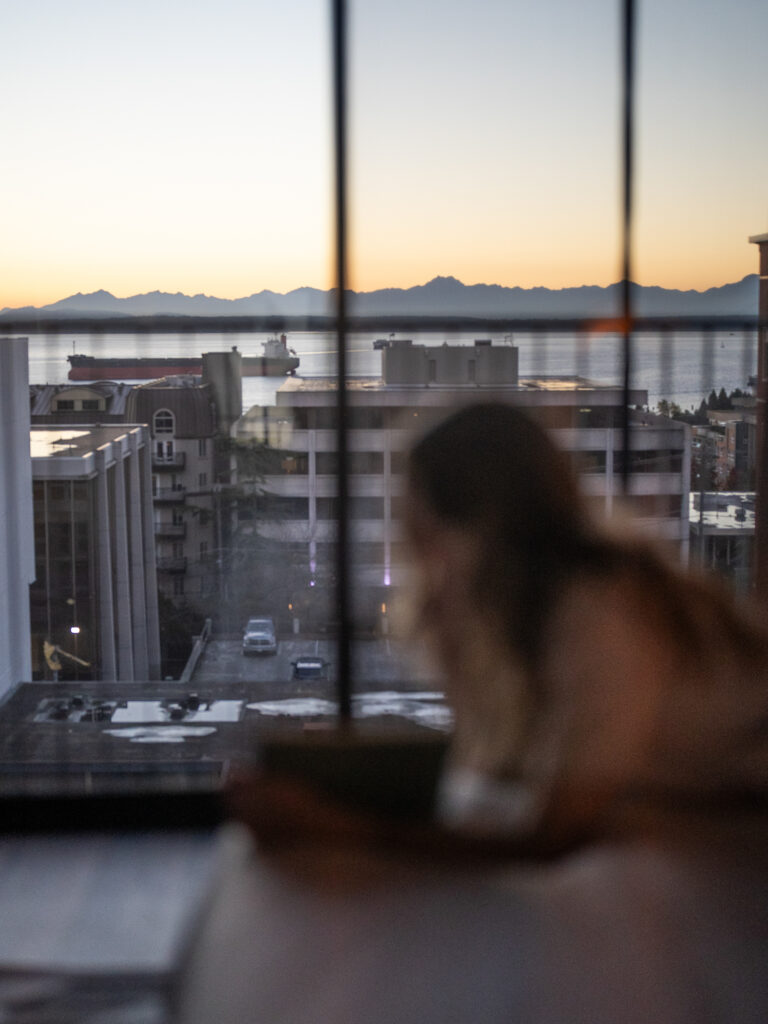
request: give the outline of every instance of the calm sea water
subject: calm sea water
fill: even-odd
[[[632,386],[647,390],[651,407],[664,397],[686,408],[697,405],[711,390],[745,388],[749,376],[756,372],[756,335],[755,331],[713,333],[706,335],[682,333],[661,338],[657,335],[641,334],[634,339]],[[193,355],[237,346],[245,354],[259,354],[268,335],[255,333],[236,335],[199,334],[97,335],[62,333],[58,335],[30,335],[30,382],[35,383],[65,383],[69,367],[66,357],[73,352],[112,357],[127,356]],[[515,333],[511,340],[519,347],[520,376],[544,374],[578,374],[600,383],[619,384],[622,375],[620,338],[610,335],[589,337],[566,334],[535,335]],[[308,378],[332,374],[335,366],[335,337],[331,333],[293,332],[287,341],[301,359],[298,374]],[[379,376],[382,355],[371,347],[376,334],[352,334],[348,340],[350,375]],[[243,378],[243,406],[271,403],[282,378]],[[471,343],[476,335],[429,332],[409,335],[415,342],[429,345]],[[501,344],[502,336],[492,338]]]

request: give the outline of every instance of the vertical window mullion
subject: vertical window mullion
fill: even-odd
[[[621,310],[623,373],[622,436],[623,453],[621,477],[623,493],[628,493],[630,474],[629,456],[631,423],[630,416],[630,395],[632,360],[632,299],[631,295],[632,255],[632,213],[634,102],[635,0],[623,0],[622,49],[623,93],[622,116],[622,218],[621,230],[622,248],[622,306]]]
[[[351,718],[351,634],[349,580],[348,440],[347,427],[347,320],[346,298],[347,280],[347,133],[346,110],[347,14],[345,0],[332,0],[333,60],[333,97],[334,131],[336,319],[337,353],[337,418],[336,433],[338,459],[337,476],[338,512],[336,550],[336,614],[338,634],[337,645],[337,692],[340,721],[345,722]]]

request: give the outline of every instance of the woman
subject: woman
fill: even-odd
[[[509,404],[480,404],[463,408],[436,426],[414,445],[409,457],[407,532],[412,550],[415,630],[429,645],[455,714],[455,729],[436,824],[406,827],[349,812],[279,780],[242,780],[234,787],[233,804],[264,844],[279,847],[309,841],[343,845],[400,845],[441,859],[559,853],[588,840],[656,827],[673,809],[755,804],[768,789],[768,641],[754,619],[712,583],[681,573],[644,539],[611,530],[591,515],[566,458],[532,420]]]
[[[538,426],[511,405],[490,404],[469,406],[448,417],[414,446],[409,461],[409,531],[418,575],[419,625],[430,641],[455,712],[456,730],[443,805],[453,820],[515,831],[556,847],[582,836],[626,828],[640,807],[754,797],[768,785],[768,645],[764,631],[713,584],[681,573],[648,543],[629,534],[618,535],[591,516],[566,459]]]

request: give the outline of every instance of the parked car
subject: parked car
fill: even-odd
[[[306,680],[326,680],[328,664],[324,659],[314,656],[305,656],[298,658],[292,662],[293,668],[293,679]]]
[[[270,617],[250,618],[244,630],[242,649],[244,655],[254,653],[277,654],[277,643],[274,622]]]

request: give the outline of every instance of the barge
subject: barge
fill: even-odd
[[[67,357],[70,367],[68,375],[69,380],[144,380],[183,374],[200,375],[202,371],[202,356],[103,357],[83,354],[74,354]],[[294,350],[288,347],[286,335],[270,338],[264,343],[261,355],[242,354],[242,376],[283,376],[295,373],[300,361]]]

